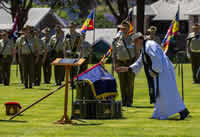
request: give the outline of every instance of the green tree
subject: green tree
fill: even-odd
[[[127,18],[128,14],[128,0],[114,0],[116,1],[110,0],[105,0],[105,1],[111,12],[116,19],[117,20],[117,24],[120,24],[123,20]],[[144,32],[144,27],[143,29],[144,23],[144,16],[145,4],[150,4],[159,0],[135,0],[137,5],[137,31]],[[113,7],[113,3],[116,3],[117,5],[117,9]]]
[[[18,23],[18,28],[19,30],[23,27],[26,22],[28,18],[28,13],[30,9],[32,6],[33,1],[31,0],[0,0],[0,8],[2,8],[6,11],[12,15],[12,20],[14,21],[15,16],[17,15],[18,19],[19,21],[20,19],[20,23]]]

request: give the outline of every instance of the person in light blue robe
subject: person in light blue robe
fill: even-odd
[[[148,82],[151,98],[150,96],[151,103],[154,103],[155,107],[152,118],[154,119],[158,119],[163,120],[167,119],[172,115],[178,113],[180,114],[180,119],[183,120],[189,115],[189,111],[188,110],[185,106],[183,101],[178,91],[176,82],[176,78],[173,65],[172,64],[168,58],[164,53],[159,45],[159,44],[152,40],[149,40],[145,41],[143,36],[142,33],[138,32],[132,38],[137,48],[141,49],[141,53],[139,58],[138,59],[135,63],[128,67],[120,67],[116,68],[117,73],[118,72],[123,72],[132,71],[136,74],[138,74],[143,66],[144,66],[145,71]]]

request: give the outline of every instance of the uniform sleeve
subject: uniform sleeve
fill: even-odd
[[[66,50],[70,50],[69,45],[69,40],[68,39],[64,39],[64,46]]]
[[[136,62],[130,66],[129,66],[136,75],[140,72],[142,67],[143,67],[142,54],[140,54],[140,55]]]
[[[16,48],[21,48],[22,44],[21,46],[21,38],[18,38],[16,42]]]
[[[53,48],[55,44],[55,39],[54,41],[55,36],[55,35],[51,37],[49,43],[51,48]]]
[[[11,47],[12,49],[17,47],[15,46],[17,45],[15,45],[13,40],[11,40]]]
[[[35,45],[35,49],[40,49],[40,45],[41,47],[40,43],[41,44],[39,39],[35,39],[34,42],[35,42],[34,47]]]
[[[2,40],[0,40],[0,51],[2,51]]]
[[[45,50],[47,49],[47,44],[45,43],[45,39],[42,39],[41,43],[42,41],[42,49]]]
[[[162,72],[163,68],[162,67],[162,60],[163,54],[164,54],[162,50],[157,43],[153,42],[149,42],[151,43],[147,43],[146,46],[146,53],[150,56],[152,63],[152,70],[158,73]]]

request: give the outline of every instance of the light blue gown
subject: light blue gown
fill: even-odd
[[[156,119],[160,119],[165,120],[163,119],[168,119],[168,117],[185,109],[185,106],[179,93],[177,87],[176,82],[176,78],[173,65],[172,64],[168,58],[164,53],[161,48],[155,41],[149,40],[147,40],[145,45],[145,49],[146,53],[150,56],[152,63],[152,68],[155,72],[159,73],[159,95],[156,99],[155,108],[152,118]],[[137,75],[140,71],[143,65],[142,54],[144,54],[144,48],[142,52],[142,53],[136,62],[130,66]],[[156,78],[154,78],[154,84],[156,88]]]

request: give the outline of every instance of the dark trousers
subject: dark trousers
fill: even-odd
[[[65,74],[65,70],[64,66],[55,66],[54,70],[55,80],[56,83],[59,84],[63,81],[64,81]],[[57,52],[56,58],[63,58],[64,57],[63,52]]]
[[[0,68],[0,83],[3,83],[3,79],[1,65]]]
[[[42,60],[42,56],[40,56],[38,61],[34,66],[34,84],[39,86],[41,81],[41,72]],[[35,58],[36,60],[36,57]],[[35,62],[35,61],[34,60],[34,62]]]
[[[44,83],[50,83],[51,79],[51,71],[52,73],[51,62],[54,61],[49,58],[48,59],[48,55],[47,57],[44,64],[43,65],[43,69],[44,79]]]
[[[12,60],[12,56],[8,56],[4,58],[1,60],[1,64],[2,68],[1,66],[2,70],[1,68],[2,72],[2,81],[3,79],[2,83],[5,85],[9,85],[10,81],[10,72]]]
[[[199,69],[200,65],[200,53],[196,53],[192,52],[191,55],[191,61],[193,76],[193,81],[196,83],[200,83],[200,76],[199,78],[200,75],[199,73],[199,76],[196,77],[198,69]]]
[[[19,64],[20,75],[21,83],[25,82],[24,81],[23,71],[23,67],[22,64]]]
[[[125,106],[126,105],[132,105],[133,101],[134,87],[135,74],[132,72],[118,72],[118,76],[120,84],[120,88],[122,100],[122,104]],[[128,61],[130,60],[126,61],[119,61],[118,59],[117,64],[118,68],[120,66],[127,66],[127,67],[133,63],[134,62]]]
[[[32,88],[32,84],[34,79],[34,57],[31,55],[22,55],[22,66],[23,72],[24,82],[23,82],[26,88],[28,87],[29,84],[29,88]]]

